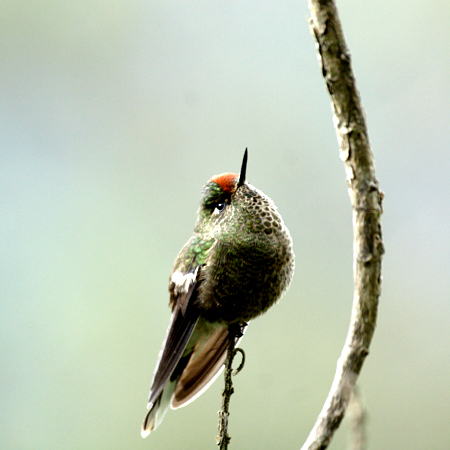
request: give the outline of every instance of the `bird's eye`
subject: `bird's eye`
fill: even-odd
[[[214,214],[218,214],[224,211],[227,205],[227,203],[225,202],[219,202],[221,203],[217,203],[216,208],[214,210]]]

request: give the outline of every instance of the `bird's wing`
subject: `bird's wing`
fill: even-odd
[[[177,300],[174,305],[172,316],[166,336],[153,377],[149,398],[148,407],[149,410],[144,420],[142,427],[142,435],[147,434],[155,428],[155,415],[160,407],[163,391],[167,383],[171,381],[171,377],[185,350],[199,317],[199,311],[195,304],[197,281],[197,276],[198,268],[194,272],[186,275],[186,279],[183,280],[183,287],[179,291]],[[161,420],[165,411],[161,411]]]
[[[229,330],[227,326],[218,326],[210,333],[205,341],[200,339],[190,357],[188,362],[176,384],[171,406],[174,409],[184,406],[195,400],[199,396],[210,386],[223,370],[230,338]],[[245,324],[241,329],[241,334],[235,338],[235,345],[237,345],[242,337],[246,327]]]

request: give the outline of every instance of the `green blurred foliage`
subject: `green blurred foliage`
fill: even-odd
[[[0,443],[1,449],[214,449],[221,387],[219,381],[197,401],[180,411],[169,412],[162,426],[145,441],[139,435],[152,373],[169,319],[167,284],[172,262],[193,229],[201,187],[212,174],[239,169],[244,148],[249,147],[248,180],[273,198],[293,235],[297,258],[296,275],[289,293],[265,317],[253,321],[242,343],[247,355],[247,366],[235,380],[236,393],[231,402],[231,448],[249,449],[300,448],[324,402],[346,334],[352,302],[352,245],[351,212],[327,97],[307,23],[307,2],[132,1],[3,0],[0,9],[0,76],[1,300]],[[450,65],[448,28],[450,9],[445,1],[353,2],[345,0],[338,3],[369,125],[380,184],[386,195],[383,220],[386,251],[378,329],[359,383],[369,415],[369,449],[449,448],[450,387],[449,280],[448,272],[449,230]],[[347,448],[346,423],[329,448]]]

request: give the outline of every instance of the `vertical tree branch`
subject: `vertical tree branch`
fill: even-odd
[[[364,113],[352,71],[350,54],[346,45],[334,0],[309,0],[311,14],[310,27],[316,41],[322,72],[332,101],[335,126],[340,147],[340,157],[344,161],[353,212],[354,239],[353,243],[354,263],[354,296],[351,322],[345,344],[338,362],[334,380],[322,410],[302,450],[325,449],[342,420],[349,401],[350,395],[369,350],[376,323],[378,301],[381,287],[381,261],[384,250],[381,231],[382,195],[376,178],[373,156],[370,146]]]
[[[219,423],[218,427],[219,435],[216,439],[220,450],[226,450],[231,439],[228,433],[228,428],[229,406],[231,396],[234,392],[232,381],[232,365],[235,354],[235,339],[230,326],[230,337],[225,364],[224,377],[224,389],[222,395],[222,406],[219,412]]]
[[[219,435],[216,440],[220,450],[226,450],[231,439],[228,433],[228,428],[229,406],[231,396],[234,392],[232,377],[238,374],[244,366],[245,362],[245,352],[240,348],[236,347],[243,335],[247,326],[247,323],[242,323],[241,325],[235,324],[230,325],[228,329],[229,333],[229,340],[226,359],[225,361],[224,380],[225,384],[222,394],[222,406],[219,412],[219,423],[218,427]],[[232,370],[233,361],[236,353],[240,353],[242,358],[241,363],[235,371]]]

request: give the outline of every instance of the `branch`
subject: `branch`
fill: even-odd
[[[245,363],[245,352],[240,348],[235,347],[243,335],[247,323],[242,325],[230,325],[229,330],[229,340],[226,359],[225,363],[224,378],[225,385],[222,394],[222,406],[219,412],[219,422],[218,426],[219,436],[216,437],[216,442],[219,447],[219,450],[227,450],[231,438],[228,434],[228,427],[229,407],[231,396],[234,392],[232,377],[238,374],[242,369]],[[234,371],[232,369],[233,361],[236,353],[240,353],[242,357],[241,365]]]
[[[302,450],[325,449],[342,420],[352,391],[369,350],[376,323],[378,301],[381,287],[381,259],[384,252],[380,220],[383,194],[379,189],[363,110],[352,71],[350,57],[344,38],[336,7],[333,0],[309,0],[311,13],[310,28],[316,40],[319,58],[324,78],[332,101],[335,126],[340,147],[340,157],[344,161],[353,213],[354,240],[353,244],[354,260],[354,297],[351,321],[345,344],[337,364],[337,368],[331,388],[322,410]]]
[[[230,332],[230,336],[225,365],[224,376],[225,386],[222,395],[222,406],[219,412],[219,426],[218,424],[219,435],[216,439],[220,450],[227,450],[231,438],[228,434],[228,428],[229,406],[231,396],[234,392],[232,381],[232,365],[235,354],[235,341],[234,337]]]

